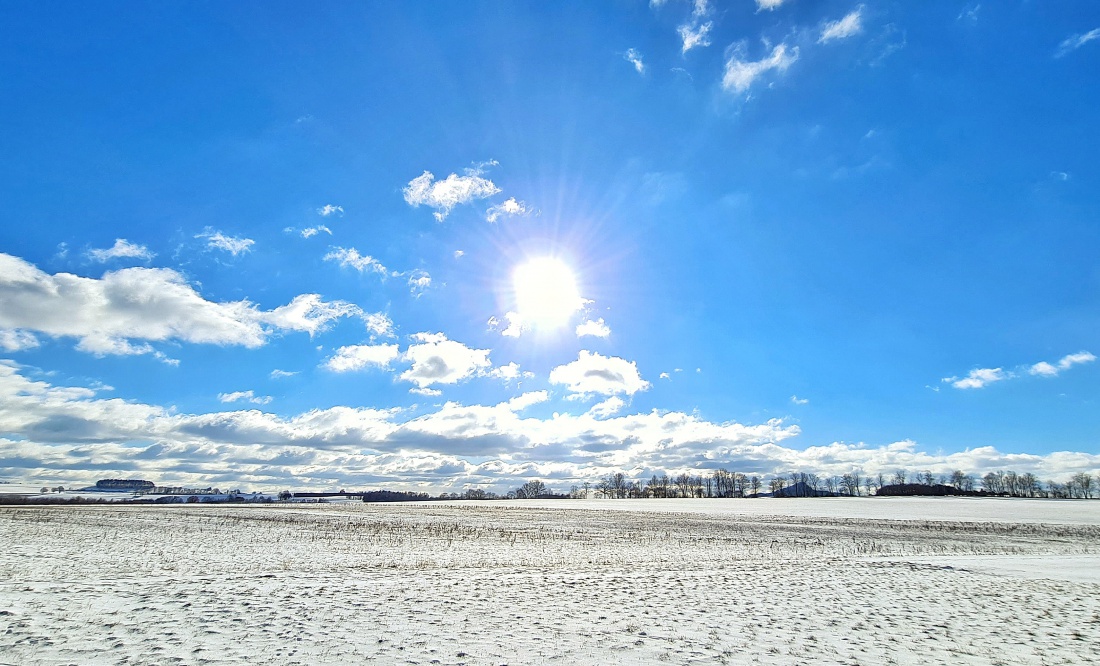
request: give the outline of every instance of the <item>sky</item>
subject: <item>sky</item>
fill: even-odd
[[[1090,0],[1000,2],[777,0],[620,0],[604,2],[85,3],[7,2],[0,9],[0,468],[2,482],[80,484],[111,477],[251,488],[388,488],[452,493],[475,487],[503,491],[536,478],[558,491],[620,471],[633,478],[723,468],[748,474],[1015,470],[1054,480],[1100,469],[1100,151],[1100,6]]]

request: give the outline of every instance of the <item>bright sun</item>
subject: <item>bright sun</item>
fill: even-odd
[[[524,324],[545,328],[555,328],[567,324],[572,315],[584,306],[584,301],[579,295],[572,270],[561,260],[551,257],[532,259],[516,267],[513,273],[513,287],[517,312]]]

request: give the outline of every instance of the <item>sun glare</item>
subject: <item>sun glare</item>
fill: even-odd
[[[573,272],[563,261],[552,257],[545,257],[530,260],[516,267],[513,273],[513,285],[516,309],[524,324],[545,328],[555,328],[567,324],[572,315],[584,306],[584,301],[579,294]]]

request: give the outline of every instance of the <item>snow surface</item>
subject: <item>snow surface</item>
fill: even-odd
[[[1088,574],[1100,558],[1100,529],[1093,520],[1040,521],[1047,510],[1027,501],[937,502],[939,519],[885,520],[859,517],[872,504],[830,500],[722,500],[703,512],[690,509],[701,502],[506,502],[421,504],[86,506],[0,507],[0,664],[393,664],[714,664],[1065,664],[1090,663],[1100,651],[1100,584]],[[896,516],[919,516],[922,501],[889,500]],[[781,511],[834,512],[830,515],[778,515]]]

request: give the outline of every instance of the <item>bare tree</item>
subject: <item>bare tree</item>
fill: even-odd
[[[535,479],[525,483],[514,492],[517,499],[535,499],[544,496],[548,494],[548,490],[545,484],[540,480]]]
[[[760,490],[761,486],[761,480],[758,476],[754,475],[749,478],[752,495],[756,496],[759,495]]]
[[[904,470],[899,470],[895,472],[893,479],[893,485],[903,485],[906,483],[907,475]]]

